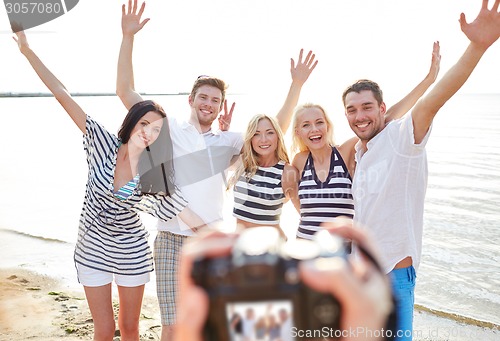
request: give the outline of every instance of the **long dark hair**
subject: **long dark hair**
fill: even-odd
[[[153,111],[159,114],[163,117],[163,124],[159,135],[155,142],[146,147],[146,152],[143,152],[140,157],[138,167],[140,178],[140,186],[142,194],[163,194],[170,195],[174,190],[173,150],[168,121],[165,111],[160,105],[153,101],[149,100],[145,100],[137,103],[131,107],[125,118],[119,131],[118,136],[124,144],[129,141],[131,133],[136,125],[143,116],[149,112]]]

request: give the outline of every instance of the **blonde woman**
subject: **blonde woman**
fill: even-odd
[[[355,139],[351,139],[339,146],[335,145],[333,135],[333,125],[326,112],[319,104],[306,104],[297,108],[294,117],[294,130],[292,150],[299,151],[294,158],[293,164],[300,174],[300,179],[298,183],[298,191],[300,220],[297,234],[298,238],[310,239],[320,228],[321,223],[332,219],[338,216],[346,216],[352,219],[354,215],[354,204],[351,192],[352,181],[348,166],[343,160],[351,160],[350,152],[354,149]]]
[[[336,145],[333,136],[333,125],[324,108],[316,104],[305,104],[296,109],[293,120],[294,129],[292,150],[297,153],[294,158],[292,164],[298,171],[300,175],[297,189],[299,205],[295,205],[300,214],[300,220],[297,232],[297,238],[311,239],[314,234],[321,229],[320,224],[340,216],[354,217],[354,203],[351,191],[352,181],[356,164],[354,158],[354,147],[358,140],[357,136],[340,145]],[[436,79],[440,67],[439,42],[434,42],[431,65],[428,75],[404,98],[387,111],[385,117],[386,123],[402,116],[411,109],[416,102]],[[366,103],[367,111],[370,104]]]
[[[295,191],[298,172],[290,163],[283,136],[290,124],[293,109],[297,104],[301,89],[303,85],[317,64],[311,50],[302,62],[303,51],[301,49],[297,65],[291,59],[291,68],[292,82],[288,95],[282,108],[275,118],[261,113],[251,118],[245,136],[239,165],[230,181],[230,185],[234,190],[234,205],[233,214],[236,218],[238,226],[243,228],[267,225],[275,226],[279,228],[280,216],[283,204],[291,198],[297,197]]]

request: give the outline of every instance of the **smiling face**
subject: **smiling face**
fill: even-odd
[[[189,96],[189,103],[191,107],[191,119],[192,123],[199,123],[203,133],[209,130],[213,122],[217,117],[221,109],[222,99],[222,94],[221,90],[213,86],[208,85],[204,85],[199,87],[194,96]]]
[[[252,138],[251,143],[253,151],[258,155],[259,159],[274,159],[274,161],[278,162],[276,152],[278,145],[278,136],[273,126],[269,120],[264,118],[258,122],[257,129]]]
[[[309,107],[303,109],[297,116],[297,121],[295,125],[295,133],[300,139],[303,144],[310,150],[322,148],[329,143],[329,138],[330,128],[325,118],[325,114],[317,107]]]
[[[134,144],[140,148],[143,149],[155,142],[159,135],[161,131],[163,124],[163,118],[158,112],[150,111],[140,118],[138,122],[134,127],[131,133],[129,142]]]
[[[345,97],[345,113],[350,126],[353,131],[360,139],[364,145],[384,128],[385,122],[384,116],[386,111],[385,103],[383,102],[379,104],[371,90],[363,90],[359,92],[349,92]]]

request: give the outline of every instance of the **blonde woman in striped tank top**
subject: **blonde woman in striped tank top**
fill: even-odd
[[[291,58],[291,70],[292,82],[286,99],[282,108],[275,118],[267,115],[259,114],[251,118],[244,139],[244,143],[238,167],[229,182],[228,189],[232,187],[234,191],[234,204],[233,215],[236,219],[238,227],[245,228],[260,226],[276,226],[282,235],[286,237],[279,225],[281,212],[283,204],[291,198],[296,198],[295,187],[298,175],[297,171],[290,163],[284,141],[283,135],[289,127],[293,111],[297,104],[302,87],[317,64],[314,54],[310,50],[303,61],[303,50],[301,50],[297,64]],[[299,203],[294,200],[294,205]]]
[[[293,130],[294,128],[292,151],[297,153],[294,157],[292,164],[298,171],[300,175],[299,180],[296,184],[299,204],[295,206],[300,214],[300,220],[297,232],[297,238],[311,239],[316,232],[321,229],[321,223],[333,220],[339,216],[354,217],[354,203],[351,191],[353,174],[355,170],[354,147],[358,140],[357,136],[340,145],[335,144],[333,134],[333,125],[324,108],[316,104],[305,104],[298,107],[295,111],[293,119]],[[390,121],[401,117],[412,108],[416,102],[436,79],[440,67],[439,43],[435,42],[433,46],[431,65],[428,75],[407,96],[386,111],[385,118],[386,124]]]

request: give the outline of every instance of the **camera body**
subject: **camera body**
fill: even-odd
[[[341,312],[340,304],[331,294],[317,292],[305,285],[300,279],[298,266],[301,261],[327,257],[347,257],[346,244],[342,239],[333,236],[326,231],[318,232],[313,240],[297,240],[285,243],[275,227],[256,227],[244,230],[238,238],[230,254],[223,257],[197,259],[193,265],[192,276],[195,283],[205,289],[210,299],[209,315],[205,326],[204,335],[205,340],[214,341],[224,341],[239,340],[243,335],[248,339],[264,339],[265,334],[270,339],[274,336],[286,340],[300,339],[300,335],[307,331],[338,331]],[[259,331],[262,318],[267,322]]]

